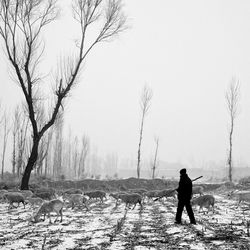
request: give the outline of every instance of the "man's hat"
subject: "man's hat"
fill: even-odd
[[[180,170],[180,174],[186,174],[186,169],[184,168]]]

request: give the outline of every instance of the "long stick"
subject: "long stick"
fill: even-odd
[[[200,176],[196,178],[192,180],[191,181],[193,182],[203,177],[204,176]],[[161,197],[159,197],[155,199],[153,200],[156,201],[162,198],[163,197],[165,197],[163,196]],[[174,190],[177,188],[173,189]]]
[[[192,182],[197,180],[203,177],[204,176],[200,176],[196,178],[190,181],[192,181]]]

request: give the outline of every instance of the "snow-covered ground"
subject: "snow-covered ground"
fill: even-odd
[[[90,211],[86,211],[86,208],[64,209],[63,214],[63,223],[57,222],[53,224],[49,224],[48,218],[47,220],[33,224],[29,220],[35,211],[27,204],[25,210],[21,204],[19,208],[8,209],[8,205],[0,203],[0,250],[17,249],[58,249],[62,250],[71,249],[108,249],[112,250],[133,249],[138,250],[151,249],[191,249],[195,250],[210,249],[250,249],[250,239],[247,226],[250,221],[250,212],[248,206],[242,205],[237,208],[237,204],[235,200],[225,198],[222,194],[214,194],[216,200],[215,213],[198,213],[198,209],[194,208],[195,215],[197,220],[197,225],[189,225],[189,221],[185,212],[183,218],[184,225],[175,225],[174,220],[176,209],[176,201],[170,199],[166,201],[153,201],[145,202],[141,210],[138,204],[134,210],[131,209],[125,210],[125,205],[121,204],[116,207],[115,202],[112,198],[108,198],[103,204],[98,201],[92,201],[90,204]]]

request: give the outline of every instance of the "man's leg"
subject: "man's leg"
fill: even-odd
[[[178,199],[178,204],[176,216],[175,221],[177,223],[181,223],[181,219],[184,206],[184,202],[179,200]]]
[[[187,201],[185,205],[187,212],[188,215],[190,220],[190,223],[195,224],[196,224],[196,222],[192,208],[191,203],[190,205],[190,201]]]

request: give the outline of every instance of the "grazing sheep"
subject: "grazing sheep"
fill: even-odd
[[[228,196],[228,197],[232,198],[230,197],[236,197],[238,201],[238,203],[237,208],[239,205],[242,201],[245,202],[250,202],[250,193],[249,191],[245,192],[241,192],[233,191],[229,193]]]
[[[80,206],[84,205],[85,206],[87,210],[89,210],[88,203],[87,205],[88,201],[86,197],[85,197],[81,194],[69,194],[67,198],[69,202],[71,207],[72,207],[73,210],[75,206],[76,205]]]
[[[101,202],[103,202],[103,198],[106,198],[106,193],[103,191],[98,190],[94,191],[84,192],[84,196],[85,195],[89,197],[89,199],[93,199],[96,198],[96,199],[100,198]]]
[[[119,194],[118,198],[122,200],[122,203],[123,201],[126,205],[126,207],[131,204],[134,204],[133,210],[138,202],[139,203],[142,209],[142,196],[139,194],[133,193],[135,194]]]
[[[9,210],[12,205],[13,207],[13,203],[18,203],[18,208],[21,201],[21,203],[23,203],[25,209],[25,203],[24,198],[22,194],[17,192],[9,192],[3,195],[3,199],[8,201],[9,202],[9,206],[8,208]]]
[[[52,198],[54,199],[56,198],[56,194],[55,189],[51,188],[41,188],[37,189],[34,189],[33,191],[35,196],[39,197],[44,199],[43,197],[41,197],[42,195],[46,193],[47,198],[45,197],[45,199],[52,199]],[[48,195],[49,194],[51,195]]]
[[[33,196],[33,192],[30,190],[20,190],[22,191],[18,191],[24,196],[25,199],[29,198]]]
[[[122,194],[129,194],[125,192],[116,192],[114,193],[110,193],[109,196],[110,196],[116,200],[119,200],[119,195]]]
[[[155,195],[155,197],[157,197],[157,199],[155,199],[155,201],[160,199],[164,197],[166,198],[169,197],[174,197],[175,199],[176,190],[174,189],[166,189],[158,191]]]
[[[28,203],[34,208],[35,205],[40,205],[45,201],[41,198],[37,197],[31,198],[33,197],[29,197],[24,201]]]
[[[158,192],[160,191],[158,190],[151,190],[153,191],[148,191],[143,195],[149,199],[151,199],[155,197],[157,197]]]
[[[44,191],[42,192],[35,192],[32,197],[33,198],[37,197],[47,200],[51,200],[55,198],[55,197],[52,193]]]
[[[211,205],[212,206],[213,212],[214,214],[214,206],[215,200],[214,196],[210,195],[204,195],[196,198],[191,201],[192,205],[198,205],[199,207],[199,212],[200,210],[200,209],[204,207],[208,209],[207,214]]]
[[[34,221],[37,223],[41,215],[44,215],[44,219],[45,221],[45,217],[47,213],[49,218],[49,223],[51,223],[51,219],[50,214],[52,212],[56,212],[57,216],[54,222],[54,223],[56,222],[59,215],[61,216],[61,221],[59,222],[62,222],[63,216],[62,212],[64,203],[60,200],[59,199],[55,199],[53,200],[44,202],[41,206],[38,211],[34,217]]]
[[[203,186],[193,186],[192,191],[193,196],[195,194],[200,194],[200,196],[203,195],[204,191],[204,190]]]
[[[120,198],[119,197],[120,194],[129,194],[125,192],[117,192],[115,193],[110,193],[109,196],[110,196],[116,200],[116,207]]]

